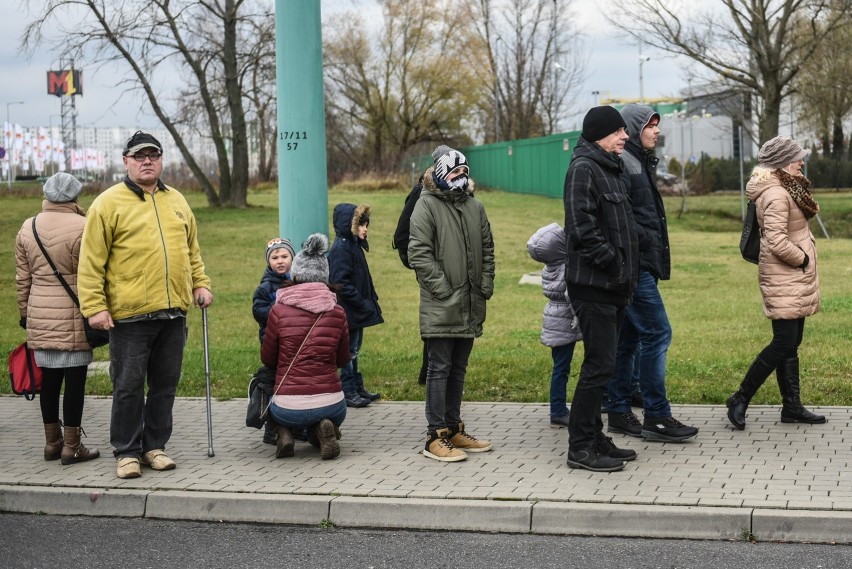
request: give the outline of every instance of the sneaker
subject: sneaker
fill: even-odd
[[[631,461],[637,458],[637,453],[630,449],[621,449],[615,446],[612,437],[607,437],[601,433],[598,433],[596,440],[596,448],[600,454],[605,455],[616,460],[627,461]]]
[[[634,391],[631,395],[630,403],[631,401],[631,407],[636,407],[642,409],[644,408],[644,403],[643,396],[641,391]]]
[[[571,468],[580,468],[596,472],[612,472],[624,469],[624,462],[602,454],[598,450],[595,445],[588,448],[575,451],[569,449],[567,460],[567,465]]]
[[[641,431],[641,436],[649,441],[676,442],[684,441],[697,435],[699,429],[682,424],[672,416],[659,418],[645,417],[644,424]]]
[[[148,466],[154,470],[161,471],[170,470],[176,468],[176,463],[170,458],[166,454],[161,448],[144,453],[141,459],[141,464]]]
[[[556,427],[569,427],[569,420],[570,414],[566,413],[565,415],[559,416],[550,416],[550,422],[551,426]]]
[[[446,428],[428,433],[423,453],[424,456],[443,462],[453,462],[465,460],[468,456],[465,452],[458,449],[447,439],[450,433],[450,429]]]
[[[357,392],[353,392],[355,393],[346,394],[345,399],[347,407],[362,408],[368,406],[371,402],[371,400],[363,398]]]
[[[138,458],[134,457],[125,457],[117,459],[117,467],[116,474],[119,479],[126,479],[137,478],[141,476],[140,462]]]
[[[633,412],[625,413],[608,413],[608,424],[607,431],[626,435],[634,437],[642,437],[642,424]]]
[[[464,422],[458,424],[457,430],[451,430],[454,434],[449,438],[449,442],[457,449],[461,450],[462,452],[477,453],[491,451],[493,447],[492,442],[485,440],[479,440],[464,431]]]

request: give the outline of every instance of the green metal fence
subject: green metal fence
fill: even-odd
[[[533,194],[552,197],[562,197],[565,176],[573,150],[580,135],[579,130],[537,138],[526,139],[460,148],[467,158],[471,168],[471,176],[479,186],[511,192]],[[415,161],[424,168],[431,164],[431,156],[418,156]]]

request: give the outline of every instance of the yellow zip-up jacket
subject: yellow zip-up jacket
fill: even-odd
[[[200,253],[195,217],[185,199],[178,191],[159,182],[153,195],[144,191],[127,177],[123,182],[106,190],[95,199],[88,211],[82,239],[77,282],[82,315],[88,318],[106,309],[116,321],[165,309],[189,310],[194,288],[211,288]]]

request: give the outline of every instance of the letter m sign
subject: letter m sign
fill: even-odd
[[[47,71],[47,86],[49,95],[64,96],[83,95],[82,82],[82,70],[73,70],[51,71]]]

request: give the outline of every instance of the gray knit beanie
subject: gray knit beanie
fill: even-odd
[[[70,202],[75,201],[81,192],[82,188],[82,184],[71,174],[64,172],[58,172],[46,180],[43,187],[43,192],[46,199],[51,202],[58,203]]]
[[[791,138],[782,136],[776,136],[763,144],[760,149],[757,157],[759,165],[773,169],[779,169],[801,160],[806,156],[808,152],[802,148],[796,141]]]
[[[266,247],[266,260],[268,265],[269,259],[273,251],[277,249],[284,248],[288,250],[292,260],[295,256],[295,251],[293,246],[291,242],[287,239],[278,237],[273,239],[269,241]]]
[[[462,166],[467,167],[469,172],[469,165],[466,158],[463,153],[448,146],[444,145],[440,145],[431,153],[434,163],[434,175],[437,180],[445,180],[448,174],[457,167]]]
[[[291,275],[296,283],[318,282],[328,284],[329,274],[329,267],[326,255],[329,249],[329,244],[327,236],[321,233],[314,233],[308,237],[302,245],[301,251],[296,255],[291,267]]]

